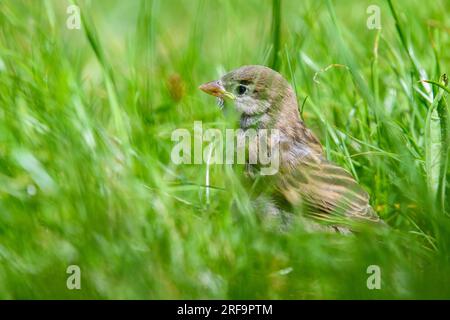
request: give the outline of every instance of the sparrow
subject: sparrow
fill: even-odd
[[[369,195],[356,181],[348,171],[326,159],[321,143],[301,119],[295,92],[287,80],[279,73],[267,67],[258,65],[248,65],[235,69],[216,80],[202,84],[199,89],[217,98],[220,106],[230,101],[239,115],[239,125],[242,130],[255,129],[277,129],[279,133],[279,142],[280,163],[278,172],[260,187],[262,191],[255,200],[260,205],[254,205],[261,210],[265,210],[274,216],[283,212],[292,212],[300,208],[302,213],[309,219],[326,223],[327,228],[343,233],[350,232],[347,222],[369,222],[380,223],[380,219],[369,204]],[[251,179],[256,179],[255,174],[250,174]],[[249,165],[250,170],[256,165]],[[293,219],[289,213],[288,220]]]

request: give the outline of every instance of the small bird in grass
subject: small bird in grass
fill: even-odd
[[[255,201],[258,208],[271,215],[288,217],[287,220],[292,220],[292,214],[285,212],[293,212],[297,207],[309,217],[328,222],[324,225],[311,222],[318,228],[347,233],[349,229],[347,222],[357,222],[368,221],[376,223],[382,222],[370,205],[368,194],[355,180],[349,172],[326,159],[319,141],[300,118],[296,96],[290,84],[277,72],[265,66],[252,65],[240,67],[226,74],[218,80],[203,84],[199,88],[209,94],[217,97],[221,106],[227,100],[231,100],[240,115],[240,128],[246,131],[250,128],[259,129],[278,129],[279,137],[280,164],[278,172],[271,178],[271,184],[263,183],[263,191]],[[305,219],[311,221],[315,219]]]

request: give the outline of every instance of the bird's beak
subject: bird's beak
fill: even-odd
[[[212,81],[203,84],[199,86],[199,89],[203,91],[208,94],[215,96],[219,98],[225,98],[235,99],[235,96],[231,93],[225,90],[225,88],[221,85],[219,81]]]

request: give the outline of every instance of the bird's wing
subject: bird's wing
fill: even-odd
[[[322,158],[318,159],[305,159],[300,163],[281,179],[280,191],[289,202],[294,205],[302,204],[308,213],[320,218],[327,220],[344,216],[357,219],[362,219],[377,222],[380,220],[369,204],[369,197],[365,190],[358,184],[349,172],[342,168]]]

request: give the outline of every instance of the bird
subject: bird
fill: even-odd
[[[228,72],[219,79],[202,84],[199,89],[210,95],[217,97],[220,107],[231,102],[239,116],[239,127],[243,130],[277,129],[279,133],[280,164],[278,172],[269,178],[259,187],[260,191],[255,198],[255,207],[269,215],[281,217],[282,222],[294,220],[292,212],[299,210],[303,213],[302,219],[308,221],[309,229],[316,229],[342,233],[352,233],[352,224],[359,223],[379,224],[384,223],[379,217],[369,203],[369,195],[347,170],[327,159],[320,141],[301,119],[295,92],[287,80],[278,72],[268,67],[259,65],[246,65]],[[250,179],[257,179],[254,173],[256,165],[247,165]]]

